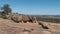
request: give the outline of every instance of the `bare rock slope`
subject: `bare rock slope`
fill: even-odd
[[[49,23],[52,24],[50,25],[55,27],[52,29],[43,29],[40,24],[39,26],[37,23],[16,23],[11,20],[4,19],[0,18],[0,34],[42,34],[40,33],[45,34],[47,33],[48,34],[60,34],[60,24],[57,25],[53,23]],[[46,33],[44,33],[44,32],[45,32]]]

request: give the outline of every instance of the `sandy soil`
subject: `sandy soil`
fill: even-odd
[[[60,24],[53,23],[43,22],[49,24],[52,26],[54,26],[53,29],[43,29],[40,24],[39,26],[38,23],[16,23],[10,20],[0,18],[0,34],[47,34],[47,33],[50,34],[60,34]],[[44,32],[45,32],[46,33],[44,33]]]

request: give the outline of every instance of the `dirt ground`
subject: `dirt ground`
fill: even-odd
[[[39,26],[38,23],[16,23],[10,20],[0,18],[0,34],[60,34],[60,24],[56,23],[52,23],[44,22],[51,25],[52,26],[54,27],[51,29],[43,29],[40,24]]]

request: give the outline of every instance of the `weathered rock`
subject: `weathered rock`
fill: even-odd
[[[28,31],[29,32],[35,30],[33,29],[26,28],[22,31]]]
[[[52,26],[49,24],[43,22],[39,22],[39,26],[40,25],[45,29],[53,29],[54,26]]]
[[[45,25],[50,29],[54,29],[54,26],[53,26],[49,24]]]
[[[12,13],[12,15],[11,19],[16,22],[22,22],[22,15],[16,14],[17,13]]]
[[[22,22],[23,21],[25,23],[30,22],[34,23],[32,22],[37,22],[36,17],[32,17],[27,15],[19,14],[12,14],[12,18],[11,16],[12,20],[14,20],[16,22]]]
[[[41,31],[41,34],[51,34],[51,32],[47,31]]]
[[[33,23],[38,23],[37,18],[35,17],[33,17]]]
[[[18,34],[28,34],[30,33],[26,31],[25,32],[21,32]]]

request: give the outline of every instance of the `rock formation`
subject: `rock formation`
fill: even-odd
[[[42,22],[37,23],[43,27],[41,28],[48,29],[53,29],[55,27],[53,26],[52,26],[49,24]]]
[[[28,23],[26,22],[36,23],[37,21],[36,17],[32,17],[27,15],[19,14],[14,14],[16,13],[12,14],[12,15],[11,19],[14,20],[14,21],[19,23],[19,22],[23,23],[21,22]]]

